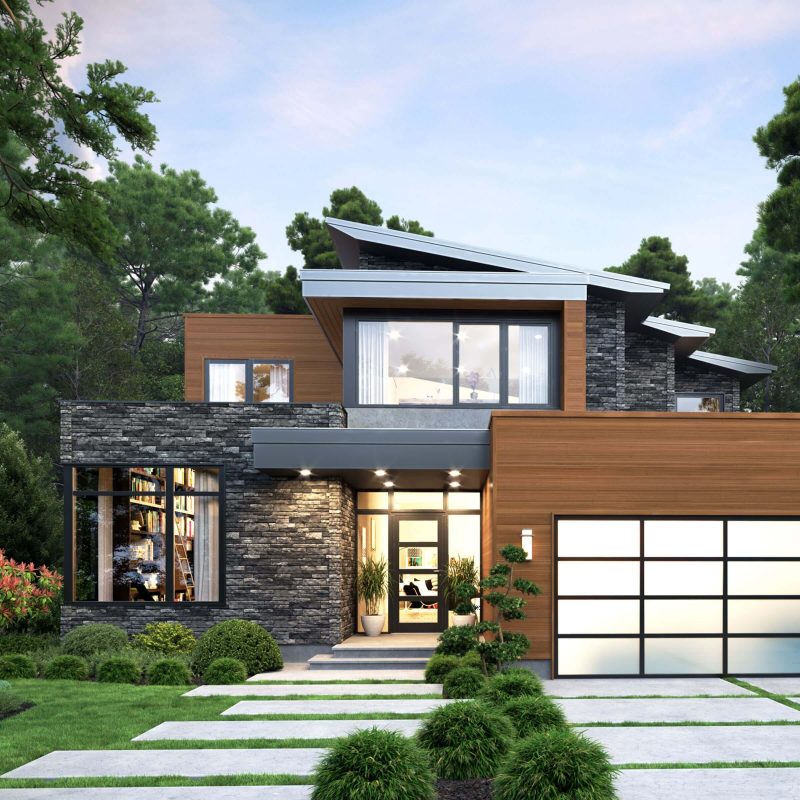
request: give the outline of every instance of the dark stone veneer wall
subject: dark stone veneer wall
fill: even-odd
[[[675,371],[675,391],[679,393],[694,393],[705,392],[724,395],[724,411],[740,411],[740,382],[736,379],[711,369],[695,362],[683,361],[677,361]]]
[[[586,410],[612,411],[625,409],[625,308],[623,302],[589,295],[586,304]]]
[[[248,618],[266,626],[282,645],[336,644],[354,631],[355,526],[353,493],[347,485],[336,479],[312,480],[273,478],[253,468],[250,427],[346,427],[346,416],[342,407],[334,404],[254,405],[215,403],[100,403],[64,402],[61,407],[61,458],[63,463],[142,465],[165,463],[219,464],[225,467],[226,492],[225,525],[226,554],[225,563],[226,602],[224,607],[140,603],[128,605],[101,604],[65,605],[62,611],[62,633],[83,622],[111,622],[135,633],[150,621],[181,621],[199,634],[221,619]]]

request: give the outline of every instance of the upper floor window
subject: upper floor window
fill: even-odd
[[[206,400],[212,402],[285,403],[292,402],[292,365],[290,361],[279,361],[264,359],[246,360],[227,361],[207,360],[206,365]]]
[[[724,410],[724,395],[720,394],[706,394],[695,393],[691,394],[680,394],[676,395],[676,410],[679,412],[719,412]]]
[[[532,322],[484,321],[477,319],[468,321],[362,320],[357,323],[357,396],[359,405],[400,406],[444,406],[517,405],[551,407],[557,405],[557,384],[554,378],[555,346],[552,321]]]

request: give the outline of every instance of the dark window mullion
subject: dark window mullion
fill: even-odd
[[[509,368],[508,361],[509,357],[508,340],[508,323],[503,323],[499,324],[500,332],[500,351],[499,355],[500,381],[500,406],[508,406],[508,384]]]
[[[168,470],[167,480],[165,541],[166,553],[166,566],[165,599],[169,605],[174,601],[174,481],[174,470],[170,467]]]
[[[452,402],[453,406],[459,405],[460,389],[460,375],[459,371],[460,363],[460,341],[459,337],[460,329],[460,322],[453,322],[451,330],[453,346],[452,356],[453,364],[452,375],[453,373]]]

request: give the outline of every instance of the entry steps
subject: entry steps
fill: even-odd
[[[341,644],[333,646],[330,653],[316,655],[308,660],[309,670],[406,670],[423,669],[433,653],[436,645],[435,635],[429,642],[404,642],[399,634],[379,636],[374,642],[365,636],[352,637]]]

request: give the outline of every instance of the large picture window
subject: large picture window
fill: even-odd
[[[551,321],[492,321],[471,318],[462,320],[429,320],[405,319],[356,321],[356,384],[355,401],[360,405],[389,406],[498,406],[515,405],[553,408],[557,403],[555,322]]]
[[[278,361],[263,359],[227,361],[206,360],[205,385],[205,397],[207,402],[287,403],[291,402],[293,393],[292,380],[292,365],[290,361]]]
[[[217,602],[221,600],[221,529],[222,475],[220,468],[204,466],[155,467],[82,466],[67,468],[65,479],[70,506],[68,541],[66,595],[70,601],[120,602]]]

